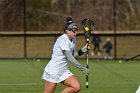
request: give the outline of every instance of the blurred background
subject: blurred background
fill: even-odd
[[[101,36],[102,42],[100,45],[101,52],[100,55],[92,55],[93,47],[94,47],[91,42],[91,48],[89,58],[92,59],[104,59],[105,55],[105,51],[103,49],[104,43],[105,45],[106,38],[110,38],[113,45],[112,51],[112,59],[126,59],[140,54],[140,15],[140,0],[0,0],[0,59],[6,59],[10,58],[14,59],[23,58],[37,58],[48,59],[51,57],[52,49],[54,43],[57,37],[63,33],[64,26],[67,17],[71,17],[79,26],[79,34],[77,37],[77,50],[85,44],[85,40],[84,33],[81,23],[84,18],[89,18],[95,22],[95,27],[91,35],[91,41],[95,31]],[[81,56],[80,58],[85,58],[85,56]],[[140,57],[135,58],[140,60]]]

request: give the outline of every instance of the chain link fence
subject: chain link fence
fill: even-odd
[[[79,26],[79,30],[82,31],[83,29],[81,24],[81,20],[85,18],[89,18],[95,21],[95,30],[99,32],[102,39],[102,42],[100,48],[102,51],[100,56],[96,55],[91,55],[93,47],[91,43],[91,49],[89,54],[89,58],[94,59],[103,59],[105,55],[102,48],[105,42],[106,38],[110,37],[112,44],[113,42],[112,57],[115,59],[126,59],[140,54],[140,42],[139,44],[140,38],[140,12],[139,8],[140,2],[139,0],[69,0],[63,0],[65,1],[59,0],[0,0],[0,57],[1,59],[14,58],[50,58],[52,53],[52,48],[55,41],[58,36],[63,32],[63,28],[65,23],[65,19],[69,16],[73,18],[74,22],[75,20]],[[84,34],[77,35],[77,49],[84,45],[85,41]],[[85,56],[81,56],[80,58],[85,58]],[[140,57],[135,58],[139,59]]]

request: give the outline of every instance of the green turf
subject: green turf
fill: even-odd
[[[70,67],[73,73],[77,76],[81,83],[81,91],[78,93],[135,93],[136,90],[140,84],[140,74],[139,76],[140,68],[140,61],[132,61],[119,63],[118,61],[99,61],[91,60],[90,62],[89,60],[90,66],[89,86],[89,87],[87,90],[85,87],[85,75],[78,70],[74,67],[70,65]],[[41,78],[43,71],[43,70],[45,66],[48,61],[46,60],[42,60],[39,62],[31,60],[0,60],[0,93],[43,93],[43,81]],[[58,85],[55,93],[60,93],[60,92],[64,87],[63,85],[59,84]],[[82,60],[78,61],[83,65],[85,65],[85,61],[80,61]]]

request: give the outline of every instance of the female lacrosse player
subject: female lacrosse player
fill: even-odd
[[[66,27],[65,25],[65,30],[64,34],[63,34],[59,37],[57,39],[54,45],[53,50],[52,57],[48,64],[46,66],[44,70],[44,72],[42,78],[43,79],[45,80],[44,89],[44,93],[54,93],[57,83],[61,83],[67,86],[61,93],[78,93],[76,92],[80,91],[80,84],[75,75],[70,71],[68,67],[68,63],[71,63],[76,67],[82,71],[86,74],[88,74],[88,69],[84,67],[83,67],[79,64],[75,58],[81,55],[87,51],[87,45],[86,45],[81,49],[77,52],[73,52],[75,51],[76,37],[78,28],[76,23],[72,22],[69,25],[68,23]]]

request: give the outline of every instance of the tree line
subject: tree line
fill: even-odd
[[[95,21],[95,26],[97,30],[113,30],[114,28],[114,21],[117,30],[139,30],[140,28],[140,5],[140,0],[0,0],[0,31],[22,31],[24,30],[26,26],[26,30],[36,31],[57,30],[63,30],[63,27],[65,22],[65,18],[69,16],[71,16],[79,25],[81,24],[81,20],[85,18],[89,18]],[[81,25],[78,29],[82,29]],[[116,16],[113,15],[117,14],[116,15]],[[23,10],[25,9],[26,11]]]

